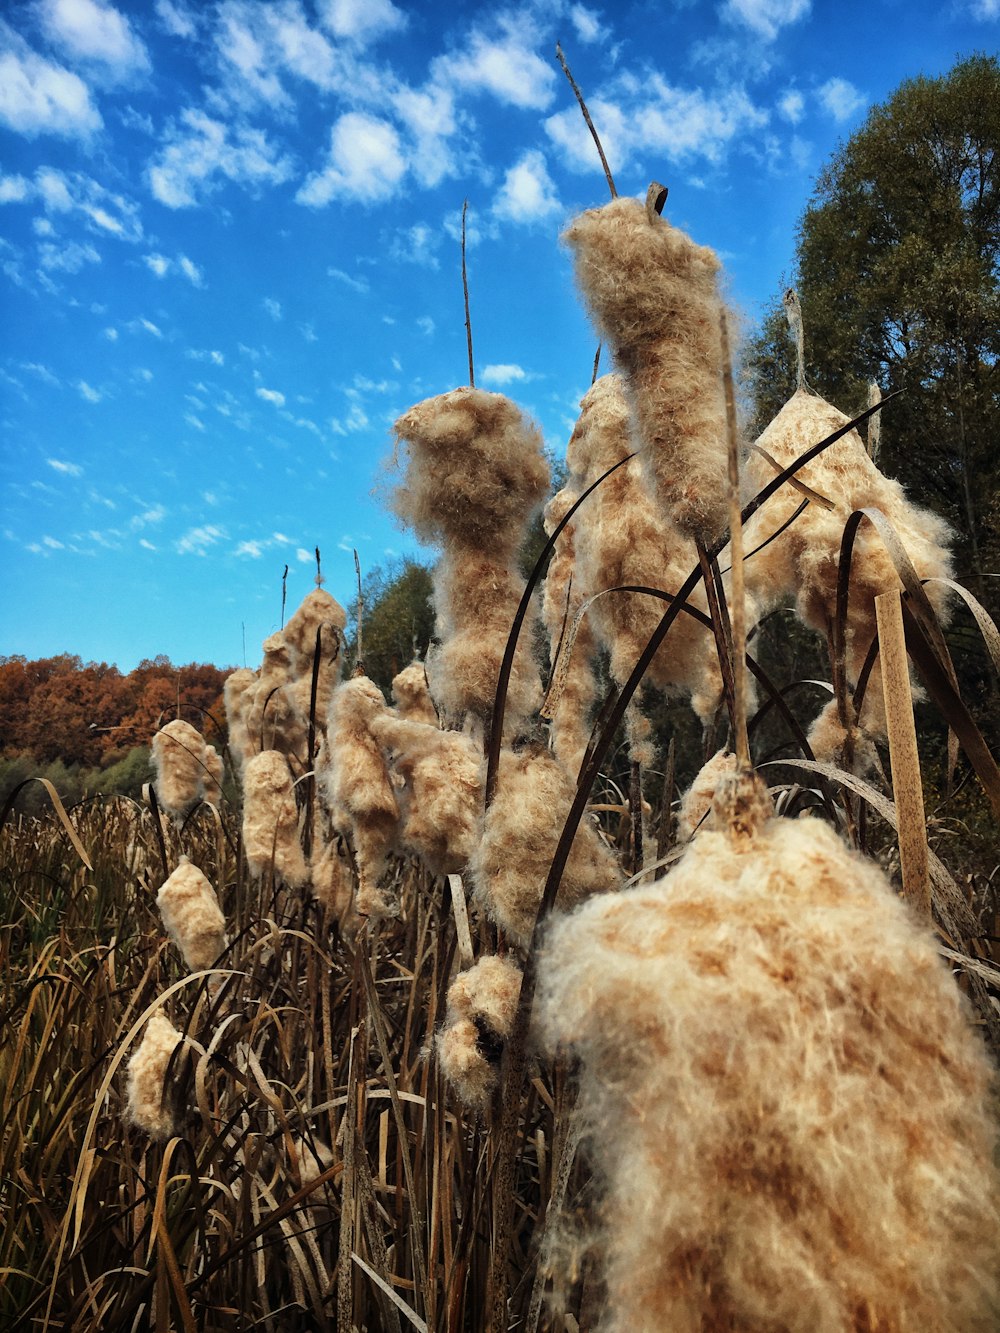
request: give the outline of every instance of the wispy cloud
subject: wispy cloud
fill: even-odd
[[[81,476],[83,472],[82,466],[67,460],[52,458],[46,460],[48,465],[56,471],[63,474],[76,477]]]
[[[264,131],[240,123],[227,124],[195,109],[186,109],[177,120],[168,124],[164,133],[164,146],[149,167],[148,177],[151,190],[158,201],[170,208],[193,207],[226,180],[249,189],[266,184],[279,184],[288,179],[292,171],[291,162],[267,137]]]
[[[79,76],[60,65],[38,55],[11,27],[0,18],[0,121],[16,132],[32,138],[44,133],[73,138],[88,138],[101,128],[103,121],[86,84]]]
[[[543,154],[537,150],[528,150],[506,173],[493,206],[494,215],[502,219],[519,223],[528,223],[546,219],[561,210],[554,183],[549,174]]]
[[[203,525],[189,529],[176,543],[176,549],[179,554],[186,554],[205,555],[208,548],[225,539],[226,535],[225,529],[216,525]]]
[[[464,46],[434,61],[431,71],[436,78],[471,93],[490,94],[502,103],[522,109],[540,111],[549,108],[554,97],[556,76],[549,62],[542,59],[534,49],[534,31],[524,16],[502,15],[497,26],[499,30],[494,36],[481,28],[473,29]]]
[[[812,0],[727,0],[722,9],[723,17],[731,22],[747,27],[767,41],[773,41],[784,27],[799,21],[809,14]]]
[[[204,287],[204,278],[202,270],[191,260],[186,255],[180,254],[176,259],[172,259],[159,253],[151,253],[143,257],[146,265],[161,280],[171,273],[178,273],[185,277],[196,287]]]
[[[279,391],[259,386],[256,390],[256,396],[262,400],[272,404],[279,408],[284,407],[286,400],[285,395]]]
[[[339,268],[329,267],[326,274],[359,294],[367,294],[371,288],[367,279],[350,275]]]
[[[128,19],[114,7],[99,0],[38,0],[37,9],[43,29],[51,42],[72,58],[99,66],[103,74],[117,80],[132,79],[149,68],[149,57],[144,44],[134,31]]]
[[[282,321],[283,316],[283,312],[281,304],[278,300],[269,297],[263,299],[261,303],[263,308],[272,319],[276,322]]]
[[[480,379],[485,383],[500,386],[505,386],[515,382],[523,382],[529,378],[527,372],[520,366],[516,364],[502,364],[490,364],[484,367],[480,374]]]
[[[846,79],[834,76],[818,89],[818,97],[823,108],[839,123],[847,121],[866,105],[866,100],[862,93]]]
[[[89,403],[95,404],[101,401],[103,397],[102,393],[93,387],[87,382],[81,379],[77,382],[76,386],[81,396]]]

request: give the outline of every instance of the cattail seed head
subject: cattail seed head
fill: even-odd
[[[486,1110],[499,1083],[499,1071],[503,1048],[513,1029],[522,979],[521,970],[509,956],[484,955],[474,966],[459,974],[448,989],[445,1020],[434,1041],[442,1073],[465,1106],[477,1112]]]
[[[161,807],[176,820],[182,820],[196,802],[201,798],[206,774],[204,737],[190,724],[182,719],[175,719],[164,726],[154,735],[151,750],[156,773],[156,792]]]
[[[126,1118],[156,1140],[168,1139],[174,1131],[174,1118],[165,1083],[168,1066],[174,1051],[183,1037],[162,1011],[158,1010],[148,1021],[141,1042],[128,1062]]]
[[[292,777],[285,756],[277,751],[268,750],[254,756],[245,766],[243,778],[244,806],[242,827],[244,848],[250,873],[261,878],[273,864],[274,873],[291,887],[302,887],[308,879],[308,870],[299,839],[298,816]]]
[[[182,954],[187,967],[192,972],[211,967],[226,947],[225,922],[214,888],[202,872],[184,856],[179,865],[161,886],[157,896],[157,904],[165,927]]]

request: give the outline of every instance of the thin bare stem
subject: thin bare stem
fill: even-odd
[[[314,583],[317,588],[322,587],[324,580],[321,571],[321,566],[320,549],[317,545],[315,548],[316,572]]]
[[[356,619],[357,625],[356,648],[356,666],[363,666],[362,637],[364,602],[359,558],[356,549],[353,550],[357,582],[357,610]]]
[[[805,375],[804,338],[804,328],[801,307],[795,288],[789,288],[784,295],[783,303],[788,323],[795,339],[796,347],[796,388],[801,389],[806,387]]]
[[[461,236],[461,254],[462,276],[469,369],[469,383],[471,387],[475,388],[472,332],[471,323],[466,258],[466,220],[468,205],[466,198],[463,202]]]
[[[283,629],[286,604],[287,588],[287,578],[289,570],[289,566],[285,563],[282,579],[282,588],[281,611],[280,624]]]
[[[737,762],[739,770],[750,770],[750,758],[747,729],[746,652],[746,625],[743,556],[743,540],[740,495],[739,446],[731,354],[725,308],[719,311],[728,442],[729,501],[731,544],[731,584],[730,613],[733,649],[734,741]]]
[[[617,198],[618,194],[611,171],[598,134],[592,120],[581,92],[570,70],[562,51],[561,44],[557,43],[556,50],[557,57],[565,75],[568,80],[580,107],[584,119],[596,146],[612,198]]]
[[[592,379],[591,384],[595,384],[598,377],[599,367],[602,349],[602,344],[599,343],[596,350],[593,366]]]

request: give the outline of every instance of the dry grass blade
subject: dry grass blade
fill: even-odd
[[[920,915],[929,920],[931,912],[931,896],[928,863],[928,851],[920,764],[918,754],[900,598],[894,591],[876,597],[875,602],[895,808],[897,812],[901,869],[904,892]]]
[[[417,1329],[419,1333],[428,1333],[428,1325],[417,1314],[379,1274],[360,1257],[357,1253],[352,1251],[350,1258],[368,1276],[392,1303],[407,1319],[413,1328]]]
[[[0,812],[0,830],[4,826],[22,790],[33,782],[38,782],[46,791],[50,798],[53,808],[78,856],[86,868],[92,871],[93,866],[71,822],[56,788],[49,779],[39,776],[27,778],[12,789]]]

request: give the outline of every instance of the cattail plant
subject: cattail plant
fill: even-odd
[[[333,827],[350,839],[356,860],[358,879],[357,909],[362,915],[376,917],[390,915],[396,910],[383,881],[399,823],[399,811],[393,783],[383,752],[373,734],[373,722],[387,711],[386,702],[377,684],[360,674],[340,684],[333,696],[328,732],[328,766],[323,772],[323,783]]]
[[[562,235],[573,251],[577,283],[600,335],[611,345],[617,367],[624,373],[643,465],[651,479],[657,503],[684,533],[710,543],[725,528],[726,422],[719,329],[722,305],[718,290],[719,260],[712,250],[697,244],[658,214],[666,191],[652,185],[646,205],[633,198],[616,198],[601,208],[584,211]]]
[[[837,609],[841,540],[850,513],[867,507],[882,510],[922,580],[950,578],[949,528],[942,519],[910,502],[899,484],[880,473],[856,430],[850,430],[797,472],[795,480],[813,493],[805,505],[801,490],[786,482],[751,518],[746,531],[747,551],[754,552],[745,565],[748,590],[763,611],[793,597],[802,622],[832,640]],[[858,529],[853,552],[844,640],[847,685],[855,686],[876,635],[875,596],[902,587],[893,559],[875,528],[867,521]],[[759,489],[812,445],[848,424],[847,416],[802,385],[760,436],[745,468],[749,489]],[[865,737],[885,734],[884,706],[877,662],[864,697],[858,736],[853,717],[840,717],[838,700],[833,699],[817,719],[808,737],[816,757],[829,759],[841,756],[849,741],[857,763],[874,754]],[[939,617],[947,617],[947,591],[933,582],[925,590]]]
[[[260,747],[253,744],[249,728],[249,714],[259,674],[246,668],[240,668],[230,674],[226,679],[223,692],[228,734],[228,748],[232,767],[236,773],[240,774],[246,761],[255,753],[259,753]]]
[[[650,492],[647,476],[638,457],[631,459],[606,478],[581,508],[575,527],[576,567],[588,596],[618,587],[649,587],[669,593],[677,591],[698,559],[693,541],[679,528]],[[622,379],[614,374],[600,378],[582,399],[580,416],[566,450],[572,485],[582,490],[628,456],[634,447],[629,402]],[[664,690],[688,694],[695,711],[704,723],[713,716],[721,698],[721,675],[708,630],[682,613],[651,664],[646,681]],[[608,652],[612,677],[620,684],[627,679],[664,612],[665,602],[647,594],[608,592],[590,603],[587,613]],[[704,614],[706,603],[702,588],[689,601]]]
[[[400,814],[396,843],[399,850],[416,856],[433,875],[458,872],[467,864],[478,838],[483,796],[484,765],[481,747],[463,733],[444,731],[425,723],[394,715],[391,709],[376,713],[371,722],[371,733],[388,762]]]
[[[487,1109],[499,1084],[499,1069],[504,1046],[512,1031],[522,980],[521,970],[511,956],[484,955],[475,965],[458,975],[448,989],[445,1021],[434,1039],[440,1070],[467,1109],[483,1112]]]
[[[425,664],[421,661],[414,661],[397,674],[391,682],[392,697],[398,717],[404,720],[422,723],[437,727],[438,717],[430,692]]]
[[[189,722],[179,718],[165,724],[153,737],[151,751],[156,773],[156,792],[161,807],[177,821],[181,821],[203,794],[206,771],[206,746],[204,738]]]
[[[224,760],[213,745],[206,744],[204,760],[205,768],[203,787],[203,800],[217,805],[221,799],[224,776]]]
[[[725,777],[737,771],[736,755],[725,749],[720,749],[702,767],[683,796],[677,818],[677,838],[682,841],[690,839],[703,824],[711,809],[718,784]]]
[[[527,950],[552,857],[575,792],[575,784],[555,756],[534,742],[515,750],[504,750],[501,755],[496,794],[484,817],[481,836],[469,864],[475,900],[518,949]],[[621,884],[622,873],[613,851],[603,842],[595,823],[583,822],[576,833],[560,889],[560,904],[569,908],[594,893],[602,893]]]
[[[157,896],[157,903],[165,928],[180,951],[189,971],[198,971],[212,966],[226,947],[225,920],[213,886],[199,868],[182,855],[177,867],[161,886]]]
[[[1000,1218],[991,1068],[964,999],[938,957],[933,940],[912,918],[876,866],[847,850],[831,828],[815,819],[774,819],[758,780],[742,773],[720,781],[710,827],[703,826],[674,871],[651,886],[597,898],[552,926],[540,968],[539,1023],[551,1044],[565,1044],[581,1057],[580,1100],[603,1189],[595,1237],[609,1294],[601,1333],[658,1333],[663,1329],[820,1330],[931,1329],[960,1333],[996,1327]]]
[[[597,694],[597,685],[592,662],[598,646],[591,619],[585,615],[578,620],[587,592],[579,573],[576,549],[576,523],[570,522],[562,531],[549,565],[542,592],[541,614],[548,638],[554,675],[549,688],[544,715],[551,718],[551,735],[553,752],[571,776],[579,774],[590,737],[590,717]],[[547,504],[543,518],[546,533],[550,536],[578,498],[578,493],[571,484],[558,492]]]
[[[264,658],[246,717],[251,743],[256,753],[271,750],[279,751],[301,768],[306,765],[308,703],[303,717],[301,698],[296,702],[291,689],[296,679],[292,666],[292,652],[282,633],[278,632],[269,636],[263,643]]]
[[[301,887],[307,882],[309,874],[300,840],[298,814],[292,775],[285,756],[277,751],[267,750],[253,756],[245,765],[243,775],[244,804],[242,829],[244,849],[251,874],[263,878],[273,866],[274,873],[290,887]]]
[[[309,592],[284,627],[282,636],[289,652],[290,694],[293,706],[303,727],[307,730],[313,698],[313,669],[317,640],[319,634],[319,662],[316,682],[314,723],[317,735],[321,735],[326,726],[329,703],[339,675],[341,646],[346,622],[346,611],[324,588],[316,587]]]
[[[467,715],[482,725],[491,717],[500,663],[524,583],[516,568],[516,557],[533,510],[542,503],[549,478],[538,431],[505,396],[463,387],[417,404],[395,422],[397,441],[406,448],[406,476],[391,498],[394,511],[425,541],[439,543],[444,549],[433,579],[440,648],[428,656],[427,669],[433,698],[449,722],[460,726]],[[507,713],[511,727],[537,710],[541,701],[540,679],[530,651],[530,632],[522,636],[509,691]]]
[[[126,1118],[154,1139],[161,1140],[169,1138],[174,1131],[175,1123],[170,1089],[166,1085],[166,1076],[172,1055],[182,1040],[182,1034],[173,1025],[162,1010],[157,1010],[147,1022],[142,1040],[129,1061],[127,1071]]]

